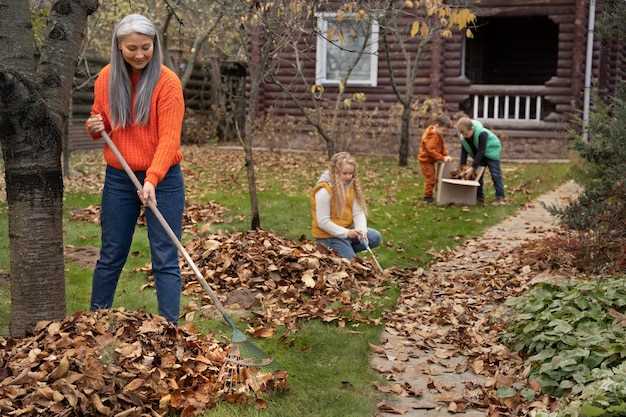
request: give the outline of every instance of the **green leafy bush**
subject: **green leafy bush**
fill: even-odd
[[[574,251],[573,256],[584,259],[583,266],[585,271],[595,273],[609,273],[626,270],[626,181],[626,147],[624,143],[626,136],[626,86],[623,85],[616,97],[606,104],[598,98],[591,117],[589,130],[590,138],[589,144],[578,140],[576,147],[584,161],[577,176],[585,189],[577,201],[562,210],[553,208],[552,212],[559,217],[564,225],[576,231],[575,238],[580,243]]]
[[[579,199],[563,210],[552,209],[565,225],[572,229],[581,231],[579,238],[598,266],[593,272],[601,272],[605,265],[610,265],[610,269],[624,271],[626,267],[626,147],[624,140],[626,136],[626,88],[621,88],[617,96],[608,105],[597,99],[590,123],[590,143],[577,142],[577,148],[585,162],[578,177],[585,189]]]
[[[626,308],[626,279],[609,279],[596,282],[575,282],[559,284],[541,284],[536,286],[523,296],[506,301],[513,310],[506,331],[501,338],[514,350],[528,356],[526,360],[533,364],[530,378],[538,379],[543,391],[555,395],[561,395],[567,392],[581,393],[585,385],[597,379],[599,372],[618,365],[623,362],[626,355],[626,331],[623,327],[626,323],[615,320]]]
[[[580,396],[563,407],[558,412],[550,413],[539,413],[536,417],[616,417],[626,415],[626,363],[623,364],[610,370],[597,371],[597,380],[585,387]]]

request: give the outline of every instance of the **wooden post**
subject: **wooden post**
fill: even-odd
[[[474,119],[478,119],[479,98],[479,97],[476,93],[476,95],[474,95],[474,100],[473,117]]]
[[[509,119],[509,110],[510,96],[506,95],[505,97],[504,110],[504,118],[505,120]]]

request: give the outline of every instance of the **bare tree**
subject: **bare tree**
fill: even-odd
[[[345,127],[349,126],[350,112],[354,101],[365,101],[365,94],[356,92],[349,96],[347,90],[354,72],[364,59],[369,59],[373,49],[373,30],[376,17],[374,13],[367,13],[364,6],[355,2],[348,2],[340,7],[332,23],[332,29],[323,34],[316,29],[309,31],[300,31],[309,39],[319,37],[326,41],[335,52],[335,55],[327,55],[331,65],[340,77],[332,93],[326,91],[330,88],[320,84],[315,80],[308,79],[305,73],[305,66],[302,58],[315,46],[310,42],[300,42],[301,38],[293,38],[290,47],[295,57],[295,61],[283,63],[291,68],[295,77],[286,84],[272,72],[269,78],[271,82],[279,87],[283,92],[302,113],[307,124],[313,127],[326,144],[327,155],[329,159],[336,152],[340,137],[346,134]],[[303,97],[293,90],[303,87],[308,97]]]
[[[241,51],[245,51],[248,64],[249,94],[245,129],[238,128],[238,136],[243,148],[251,206],[251,229],[259,229],[261,225],[256,186],[256,177],[253,153],[253,145],[256,133],[258,111],[257,107],[261,85],[269,79],[269,74],[274,72],[278,61],[276,57],[290,45],[293,39],[304,26],[314,10],[314,2],[303,0],[281,0],[270,2],[266,2],[242,0],[233,0],[225,3],[232,21],[238,21],[238,41]]]
[[[64,127],[67,122],[72,81],[88,15],[98,8],[98,0],[52,0],[39,63],[36,58],[29,2],[22,0],[0,0],[0,123],[2,152],[4,160],[8,207],[10,247],[11,311],[10,333],[14,336],[22,336],[32,329],[38,320],[61,319],[65,314],[65,292],[62,217],[63,187],[61,165],[61,146]]]
[[[401,126],[399,142],[399,165],[404,166],[408,164],[409,145],[412,109],[415,103],[415,85],[421,60],[426,47],[436,41],[450,39],[455,31],[466,32],[468,25],[476,18],[471,10],[463,6],[468,2],[460,1],[433,0],[425,1],[414,1],[384,0],[381,4],[379,20],[383,43],[385,58],[389,72],[391,84],[398,101],[402,106]],[[402,80],[394,74],[396,70],[393,66],[390,51],[392,44],[399,47],[404,65],[404,76]]]
[[[181,83],[184,88],[190,80],[193,70],[202,50],[209,38],[218,27],[224,15],[223,11],[215,7],[214,1],[204,1],[200,8],[196,0],[190,3],[177,1],[173,6],[169,0],[164,0],[167,12],[161,30],[163,41],[164,59],[167,66],[175,71],[181,79]],[[178,34],[180,43],[185,44],[184,51],[180,51],[181,57],[174,63],[169,48],[169,31],[173,20],[177,20],[179,30],[184,26],[191,27]],[[181,58],[186,61],[184,66],[179,62]],[[190,45],[188,39],[193,39]]]

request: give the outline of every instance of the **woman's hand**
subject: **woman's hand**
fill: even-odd
[[[94,114],[96,115],[92,115],[87,119],[86,124],[88,131],[93,134],[98,133],[99,133],[105,130],[104,122],[102,116],[99,114]]]
[[[156,207],[157,206],[155,187],[150,181],[144,182],[143,190],[138,192],[139,197],[144,205],[149,205],[149,202],[152,201]]]

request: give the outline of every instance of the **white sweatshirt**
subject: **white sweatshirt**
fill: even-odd
[[[338,225],[331,220],[331,196],[325,188],[321,188],[315,193],[316,205],[316,217],[320,228],[334,237],[341,238],[347,238],[348,229]],[[360,231],[365,235],[367,234],[367,222],[365,213],[355,198],[352,205],[353,221],[353,228]],[[321,176],[318,182],[326,182],[330,183],[330,176],[327,170]]]

